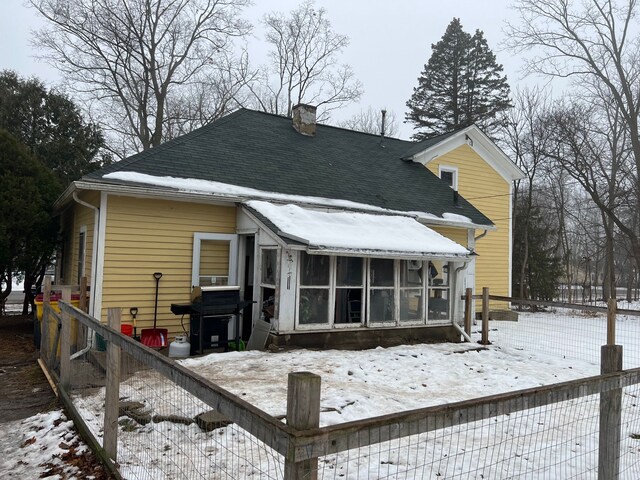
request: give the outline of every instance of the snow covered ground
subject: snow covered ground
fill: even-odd
[[[182,364],[272,415],[285,415],[287,373],[307,370],[322,376],[321,426],[330,425],[391,413],[591,376],[599,373],[599,350],[606,320],[604,315],[588,316],[575,312],[555,311],[547,313],[522,313],[518,322],[490,322],[492,344],[485,349],[476,343],[456,344],[426,344],[359,351],[345,351],[229,352],[182,360]],[[597,478],[597,396],[586,401],[579,400],[547,408],[498,418],[490,427],[440,431],[420,440],[416,437],[366,450],[330,456],[321,460],[321,478],[430,478],[437,471],[441,478],[511,478],[521,473],[524,478]],[[121,421],[119,460],[125,478],[196,478],[196,472],[216,472],[215,478],[281,478],[283,460],[233,424],[205,433],[194,424],[186,425],[164,421],[142,425],[122,416]],[[158,375],[146,370],[121,383],[121,399],[142,402],[146,413],[192,418],[210,408]],[[640,478],[638,463],[640,424],[624,426],[622,465],[626,474],[621,478]],[[95,435],[100,438],[104,392],[76,398],[76,406],[85,414]],[[618,342],[634,349],[640,332],[640,318],[621,317],[618,328]],[[640,418],[633,397],[639,389],[625,393],[624,418]],[[484,468],[476,463],[480,454],[494,466]],[[428,467],[415,466],[419,460]]]
[[[0,471],[3,479],[17,479],[21,480],[38,478],[61,479],[72,479],[84,477],[76,466],[62,460],[63,456],[80,454],[88,449],[73,432],[73,424],[60,410],[44,413],[22,420],[0,424],[0,435],[3,447],[0,453]]]

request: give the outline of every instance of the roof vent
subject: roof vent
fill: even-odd
[[[293,107],[292,111],[293,127],[299,134],[310,136],[315,136],[316,130],[316,108],[317,107],[305,104],[298,104]]]

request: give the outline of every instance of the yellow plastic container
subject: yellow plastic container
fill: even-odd
[[[43,311],[43,294],[37,295],[35,300],[36,312],[37,317],[38,321],[42,321]],[[55,311],[59,313],[61,311],[58,306],[58,302],[61,298],[59,294],[52,293],[50,296],[50,304]],[[77,308],[79,307],[80,299],[79,294],[73,294],[71,298],[71,305]]]
[[[42,332],[42,323],[44,304],[43,294],[38,294],[34,302],[36,307],[36,315],[38,322],[37,328]],[[48,340],[47,350],[50,351],[55,347],[57,328],[57,322],[50,322],[48,324],[47,336]],[[50,304],[54,311],[60,313],[61,311],[58,305],[58,300],[62,299],[60,294],[55,293],[50,294]],[[77,308],[79,307],[80,299],[80,294],[72,294],[70,304]],[[74,322],[70,333],[72,342],[75,342],[77,334],[77,327]],[[58,344],[56,350],[56,356],[59,355],[60,344],[58,340]],[[38,345],[41,341],[41,337],[36,340]]]

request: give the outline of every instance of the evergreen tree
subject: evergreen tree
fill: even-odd
[[[463,30],[459,19],[454,18],[437,44],[432,45],[432,54],[418,80],[418,86],[414,88],[414,93],[406,105],[410,108],[405,120],[412,123],[417,131],[413,136],[415,140],[420,140],[465,127],[474,123],[478,124],[490,134],[500,125],[499,113],[510,107],[509,88],[506,77],[502,73],[502,66],[496,62],[495,56],[489,47],[482,31],[477,30],[473,36]]]
[[[85,122],[77,106],[64,95],[46,89],[43,83],[36,79],[23,79],[11,71],[0,71],[0,127],[12,134],[55,175],[63,188],[73,181],[111,161],[110,157],[101,150],[104,145],[102,132],[95,124]]]

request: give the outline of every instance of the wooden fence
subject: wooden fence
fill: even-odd
[[[319,428],[321,378],[306,371],[289,374],[286,424],[170,359],[120,333],[120,309],[110,309],[106,326],[66,301],[61,301],[59,375],[56,380],[66,407],[83,435],[114,471],[117,459],[120,356],[123,352],[159,373],[225,416],[234,423],[279,453],[284,459],[284,476],[285,480],[314,479],[318,478],[318,458],[352,449],[501,416],[594,395],[600,395],[599,479],[618,479],[620,450],[621,400],[623,388],[640,384],[640,369],[622,371],[622,347],[611,344],[602,347],[602,374],[578,380],[408,411]],[[107,375],[104,423],[104,438],[102,445],[94,438],[70,399],[70,339],[73,322],[78,322],[100,335],[107,343]],[[53,311],[45,304],[46,314],[53,315]],[[488,320],[488,311],[482,315]],[[486,291],[484,299],[490,298]]]

